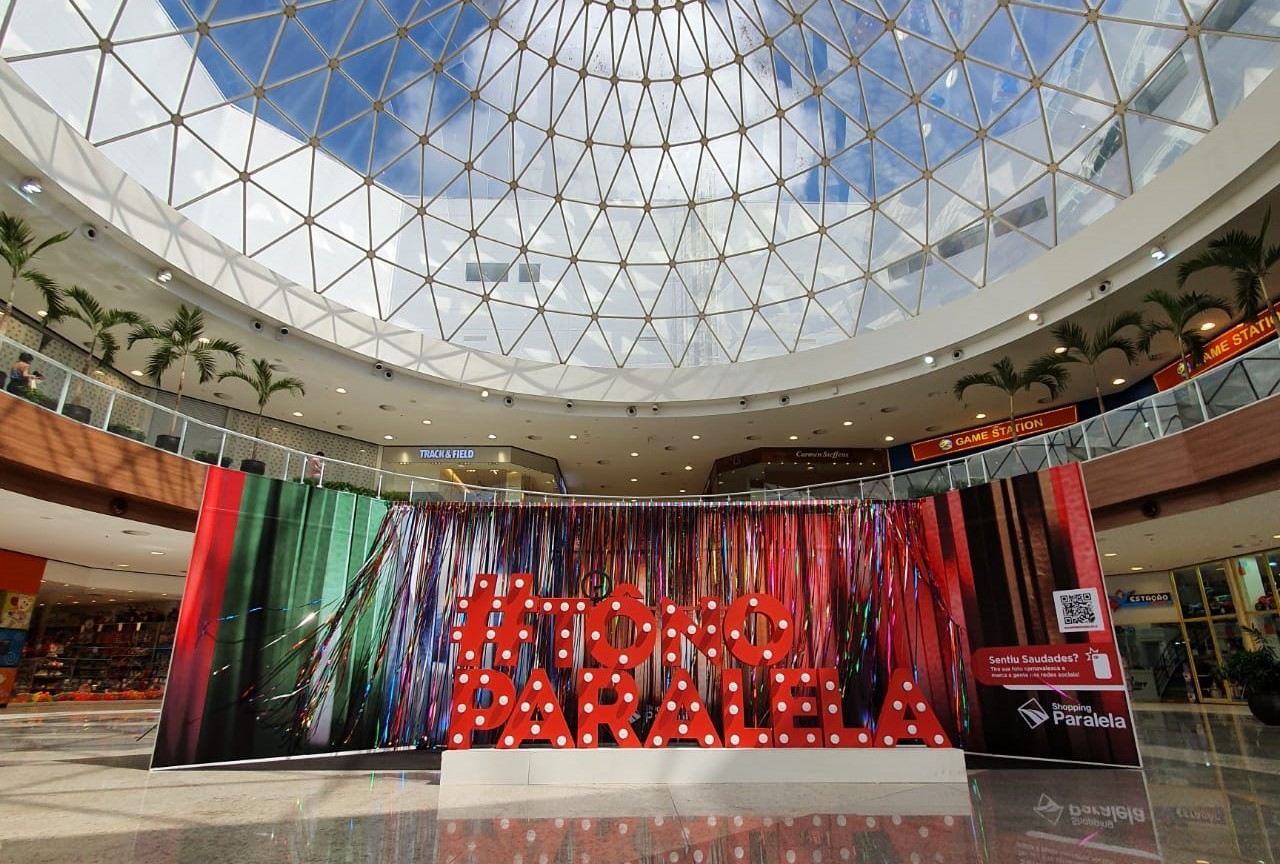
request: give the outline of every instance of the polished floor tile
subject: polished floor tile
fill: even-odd
[[[1280,730],[1264,727],[1242,712],[1188,709],[1140,711],[1136,720],[1146,762],[1143,771],[1021,767],[971,769],[967,785],[858,785],[515,788],[437,786],[435,772],[300,770],[290,762],[255,770],[146,771],[155,709],[53,709],[0,712],[0,862],[236,862],[242,864],[292,864],[315,861],[476,864],[681,864],[814,864],[849,861],[873,864],[946,864],[950,862],[1061,862],[1065,864],[1154,861],[1280,864]]]

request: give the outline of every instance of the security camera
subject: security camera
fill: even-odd
[[[265,326],[263,322],[257,319],[251,321],[251,326],[254,331],[260,332],[264,330]]]
[[[658,413],[660,409],[658,404],[653,404],[650,409],[652,413]]]
[[[514,405],[515,401],[512,395],[508,395],[503,397],[503,401],[504,405],[509,406]]]
[[[964,352],[962,348],[956,348],[951,351],[951,356],[953,360],[959,360],[963,358]]]
[[[86,223],[81,226],[80,231],[81,235],[86,239],[92,242],[97,240],[99,236],[99,230],[94,224]]]
[[[1096,292],[1099,294],[1104,294],[1110,291],[1112,284],[1109,280],[1103,280],[1097,287]]]
[[[571,410],[574,408],[574,404],[572,400],[570,400],[565,402],[565,406],[566,410]]]
[[[787,394],[785,394],[781,396],[780,395],[779,400],[780,404],[784,405],[788,405],[791,401],[791,397]]]
[[[627,415],[633,417],[637,415],[638,410],[636,406],[632,405],[626,408]]]
[[[748,401],[744,396],[738,400],[739,407],[744,408],[748,405]]]
[[[382,369],[382,376],[387,380],[392,380],[394,376],[394,372],[390,369]]]
[[[373,365],[373,369],[378,372],[382,372],[386,368],[385,364],[381,361],[376,361]]]
[[[282,325],[277,328],[277,332],[278,336],[283,337],[287,337],[290,333],[290,328]]]

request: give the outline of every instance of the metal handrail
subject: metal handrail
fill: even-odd
[[[24,350],[34,355],[46,380],[61,374],[57,397],[47,408],[61,412],[88,391],[106,402],[104,419],[90,424],[111,434],[124,435],[125,418],[145,412],[149,429],[180,428],[178,456],[191,459],[201,450],[215,454],[214,463],[221,463],[236,453],[265,454],[282,466],[269,476],[321,485],[350,484],[387,497],[437,495],[459,500],[503,494],[522,500],[689,501],[737,501],[869,498],[890,500],[920,497],[1069,463],[1087,461],[1169,436],[1280,393],[1280,341],[1273,340],[1181,384],[1067,427],[946,461],[863,478],[773,490],[669,496],[613,496],[497,489],[400,473],[308,453],[248,436],[174,411],[83,374],[9,337],[0,336],[0,356]],[[316,457],[322,461],[318,478],[307,478],[308,467]],[[125,437],[138,439],[133,426]],[[208,448],[199,448],[191,442],[207,442]],[[346,479],[352,477],[369,482],[354,483]]]

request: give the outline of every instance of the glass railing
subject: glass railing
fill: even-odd
[[[7,370],[23,350],[36,356],[32,367],[43,375],[32,394],[22,397],[99,429],[205,463],[248,469],[268,476],[405,500],[660,500],[910,499],[1071,463],[1091,460],[1178,433],[1277,394],[1280,390],[1280,342],[1272,341],[1177,386],[1067,427],[956,459],[867,478],[793,488],[707,495],[642,497],[557,494],[480,487],[402,474],[327,458],[319,459],[306,453],[206,423],[108,385],[91,375],[83,374],[6,337],[0,336],[0,367]]]

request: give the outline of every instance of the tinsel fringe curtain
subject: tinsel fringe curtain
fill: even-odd
[[[847,723],[867,723],[875,714],[890,669],[910,667],[959,745],[967,728],[961,636],[929,567],[922,502],[845,501],[693,504],[653,503],[547,504],[419,503],[391,507],[366,560],[335,609],[322,614],[313,637],[298,642],[292,655],[250,695],[262,717],[281,724],[296,751],[444,745],[455,656],[448,629],[459,620],[455,600],[470,594],[478,574],[498,574],[502,594],[512,573],[532,573],[537,597],[579,597],[584,575],[601,570],[613,584],[634,583],[652,608],[664,597],[691,607],[703,596],[729,602],[746,592],[764,592],[779,598],[795,617],[797,644],[783,667],[834,666],[841,670]],[[574,669],[554,669],[551,619],[538,617],[535,644],[523,648],[517,667],[507,670],[519,686],[532,667],[546,668],[569,717],[577,716],[572,687],[586,654],[580,618],[575,625]],[[719,669],[686,646],[684,660],[713,711],[719,712]],[[634,672],[644,705],[654,705],[666,682],[657,654]],[[763,670],[748,670],[748,716],[755,723],[768,722],[767,682]],[[635,721],[641,733],[652,717],[643,714]]]

